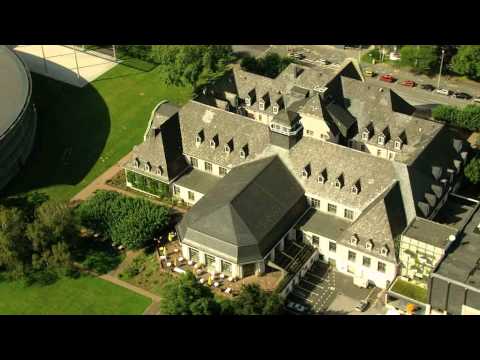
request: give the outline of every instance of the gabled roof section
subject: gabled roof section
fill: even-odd
[[[349,131],[352,126],[356,123],[356,119],[346,110],[344,108],[333,102],[327,105],[327,110],[331,116],[335,124],[340,131],[341,134],[345,137],[347,137]]]

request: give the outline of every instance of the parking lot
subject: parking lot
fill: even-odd
[[[293,314],[327,315],[380,314],[385,314],[385,309],[378,299],[380,289],[374,287],[366,289],[357,287],[353,283],[352,278],[338,272],[331,266],[317,261],[294,288],[286,300],[286,304],[293,303],[303,306],[305,309],[302,313],[294,308],[287,307],[287,311]],[[354,310],[355,306],[363,299],[368,299],[370,304],[365,312],[361,313]]]

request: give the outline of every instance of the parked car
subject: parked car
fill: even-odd
[[[370,77],[374,77],[376,74],[373,70],[369,69],[366,69],[364,73],[365,73],[366,76]]]
[[[321,65],[329,65],[330,63],[331,62],[326,59],[322,58],[321,58],[317,60]]]
[[[289,309],[300,313],[304,313],[306,311],[306,307],[300,304],[291,301],[287,304],[287,308]]]
[[[466,93],[462,92],[455,92],[453,95],[453,97],[460,99],[464,99],[468,100],[472,98],[472,96]]]
[[[362,300],[361,300],[359,304],[355,307],[355,311],[362,312],[363,312],[367,309],[369,304],[368,300],[364,300],[366,299]]]
[[[480,103],[480,97],[477,97],[473,99],[473,102]]]
[[[436,89],[433,85],[429,84],[422,84],[421,87],[423,90],[432,91]]]
[[[444,95],[449,96],[451,92],[450,91],[450,90],[443,88],[439,89],[438,90],[437,88],[436,93]]]
[[[414,81],[410,80],[405,80],[401,82],[400,81],[400,85],[411,87],[415,87],[416,85],[416,83]]]
[[[379,79],[379,80],[392,83],[393,82],[396,80],[392,75],[388,74],[383,74]]]

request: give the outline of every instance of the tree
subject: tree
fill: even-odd
[[[432,116],[437,120],[444,121],[450,124],[464,128],[472,131],[476,131],[480,129],[480,106],[470,104],[461,109],[456,107],[450,106],[440,105],[434,108],[432,112]]]
[[[465,45],[460,47],[456,55],[452,59],[452,70],[461,75],[465,75],[471,79],[480,80],[480,45]]]
[[[214,296],[210,289],[199,283],[193,273],[188,272],[170,280],[163,286],[163,295],[160,304],[160,309],[163,314],[170,315],[214,315],[220,313],[220,306],[215,300]]]
[[[270,294],[266,293],[258,284],[249,284],[244,286],[243,286],[238,296],[232,300],[233,302],[234,313],[237,315],[277,315],[283,313],[283,301],[277,293]]]
[[[77,211],[83,225],[96,231],[101,232],[111,239],[112,243],[116,245],[122,245],[131,249],[140,248],[148,244],[158,232],[162,231],[168,224],[170,218],[168,208],[156,205],[144,199],[126,197],[115,192],[97,191],[94,196],[80,205]]]
[[[77,219],[74,215],[73,211],[66,204],[53,201],[47,201],[39,206],[35,211],[35,217],[33,222],[27,226],[26,235],[31,240],[34,251],[41,253],[46,250],[51,250],[52,246],[61,242],[68,244],[67,247],[75,247],[77,241],[79,225]]]
[[[464,173],[467,178],[471,183],[476,184],[480,183],[480,159],[477,155],[468,163],[464,170]]]
[[[244,70],[272,78],[274,78],[280,74],[289,64],[293,62],[292,58],[286,57],[282,57],[276,53],[268,53],[265,57],[257,59],[251,56],[248,56],[242,59],[241,66]]]
[[[440,61],[439,57],[438,46],[411,45],[407,45],[402,47],[400,51],[401,57],[401,63],[408,66],[412,67],[415,72],[420,73],[432,73],[438,66]]]
[[[22,277],[30,261],[32,252],[32,247],[25,235],[26,224],[24,215],[19,209],[13,208],[8,208],[0,206],[0,269],[2,268],[14,274],[14,278]]]

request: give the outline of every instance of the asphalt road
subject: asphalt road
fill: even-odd
[[[423,90],[420,87],[410,88],[395,83],[391,84],[374,79],[366,78],[367,83],[385,88],[390,88],[394,89],[414,105],[423,105],[442,104],[462,107],[473,102],[470,100],[456,99],[451,96],[447,96]],[[358,59],[360,54],[358,49],[350,49],[342,50],[330,45],[272,45],[268,51],[274,51],[282,55],[287,55],[287,48],[300,50],[308,59],[317,59],[322,58],[328,60],[333,64],[339,64],[348,58],[353,58]],[[418,84],[430,84],[437,87],[437,78],[430,78],[424,75],[415,75],[407,71],[399,69],[393,69],[389,64],[376,64],[374,65],[362,64],[363,69],[370,68],[379,74],[388,73],[392,74],[396,78],[402,80],[410,79],[414,81]],[[466,92],[475,97],[480,95],[480,84],[472,81],[458,78],[451,78],[443,76],[440,83],[440,87],[448,89],[452,91],[461,91]],[[321,65],[317,65],[307,62],[303,62],[304,65],[312,67],[325,68]],[[364,49],[362,53],[368,51]]]

